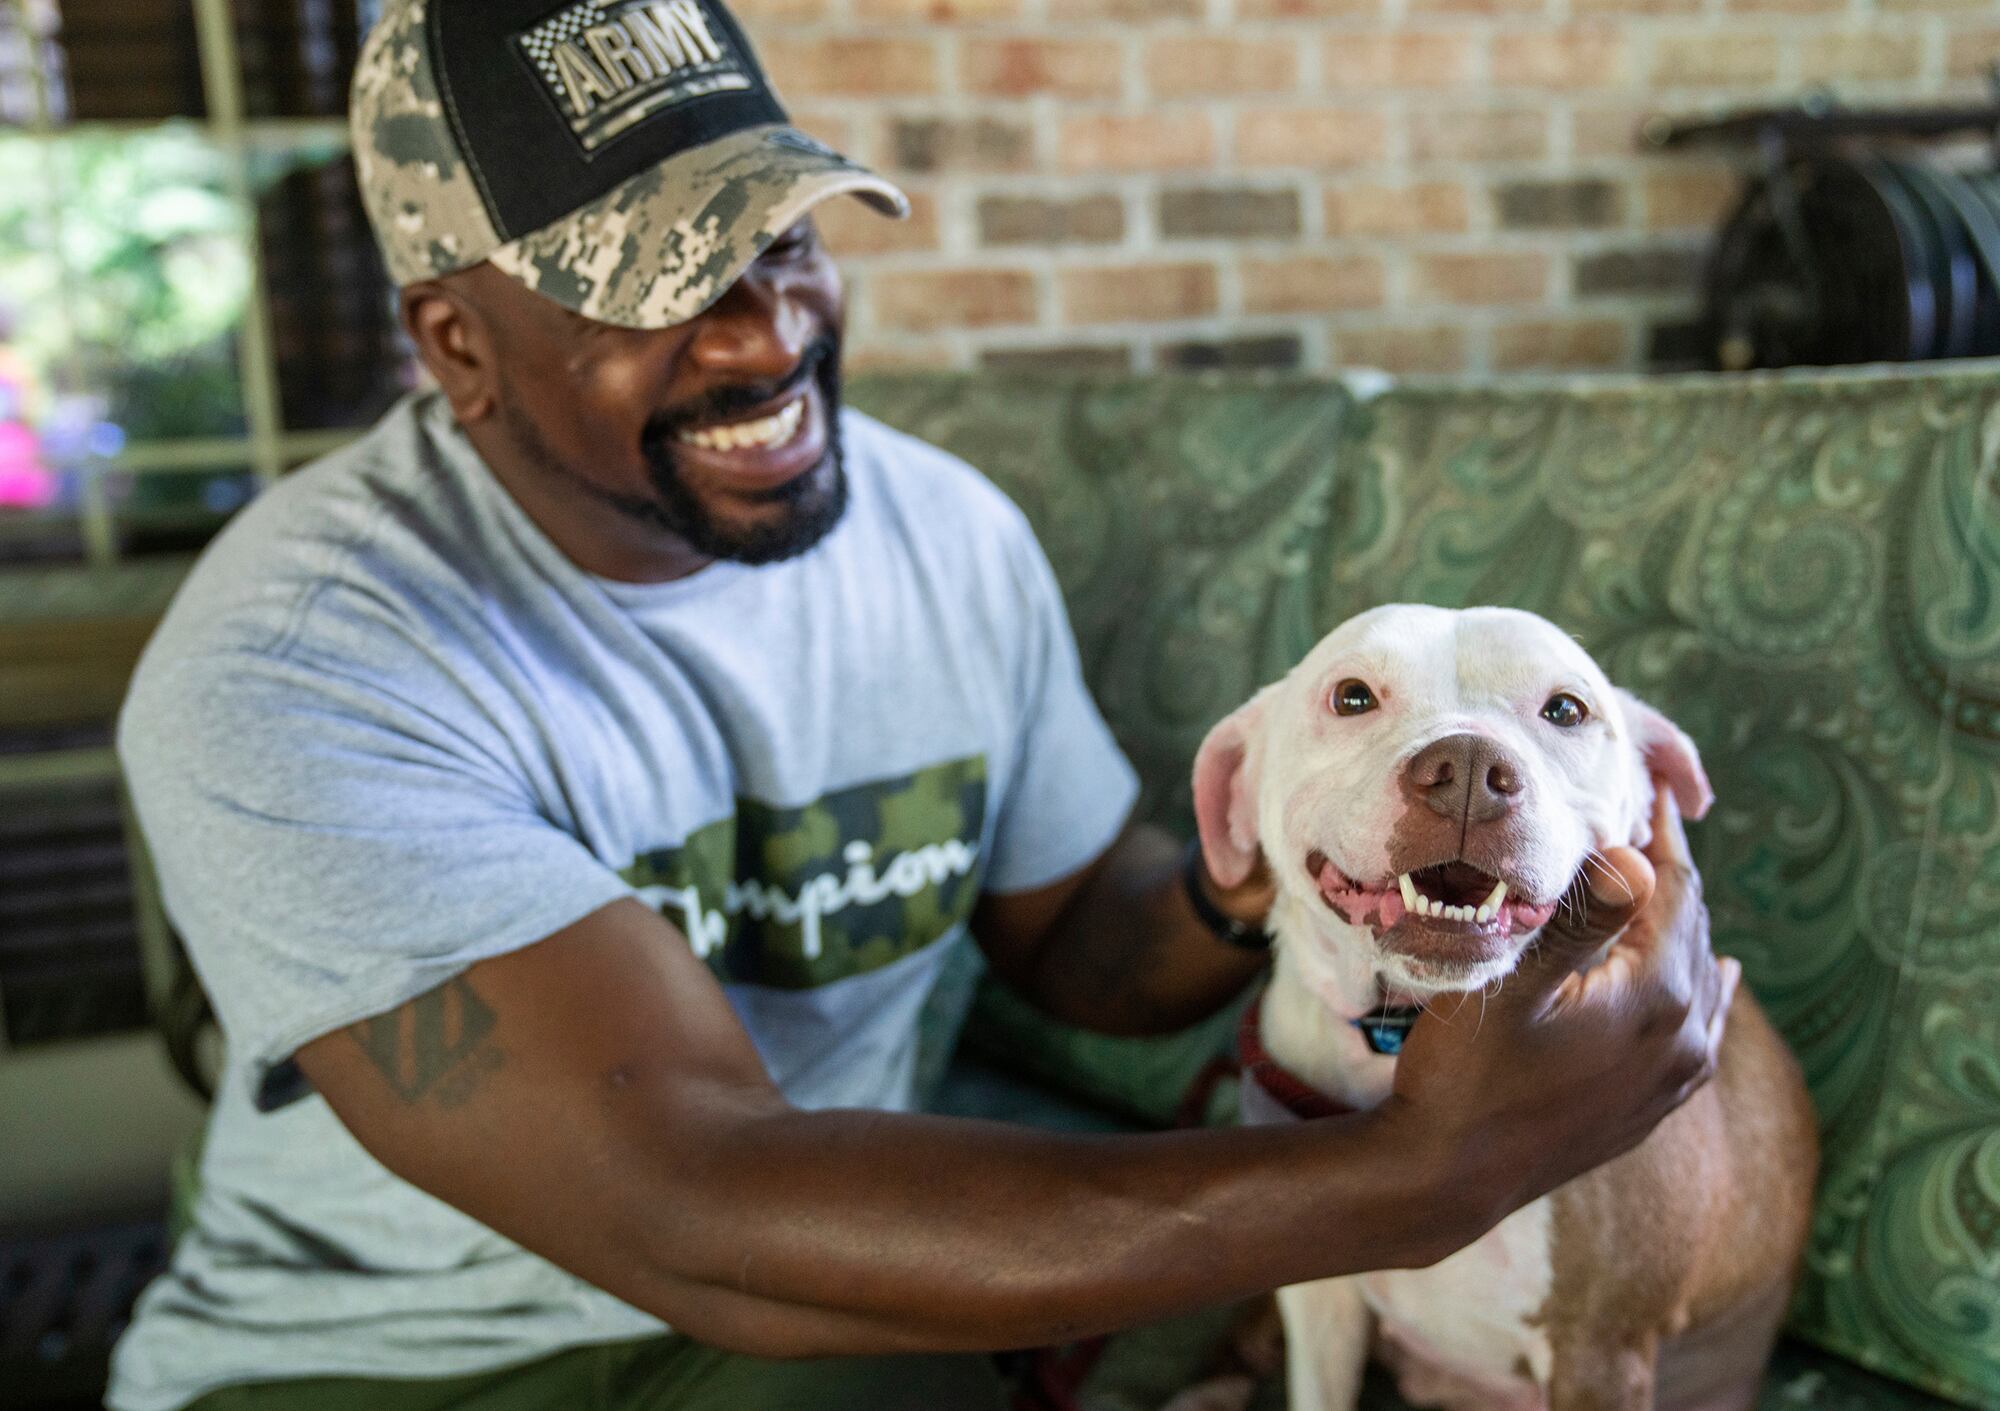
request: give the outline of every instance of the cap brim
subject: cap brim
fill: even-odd
[[[686,321],[712,304],[768,245],[821,201],[840,194],[857,195],[887,216],[905,216],[909,201],[897,187],[791,127],[774,125],[744,130],[670,158],[564,218],[501,246],[487,257],[495,266],[535,291],[590,319],[626,327],[656,330]]]

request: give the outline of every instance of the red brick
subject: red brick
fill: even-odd
[[[979,23],[1015,19],[1022,14],[1024,0],[854,0],[855,16],[858,20],[885,22]]]
[[[1327,190],[1323,216],[1329,237],[1382,236],[1463,232],[1469,227],[1470,205],[1467,189],[1455,182],[1433,181],[1400,186],[1358,184]]]
[[[1385,273],[1381,260],[1368,256],[1301,256],[1275,260],[1244,260],[1241,269],[1243,310],[1247,315],[1307,312],[1328,312],[1379,307],[1384,301]]]
[[[1043,245],[1080,243],[1115,244],[1123,239],[1126,227],[1122,200],[1112,193],[1068,199],[994,195],[981,199],[977,211],[982,245]]]
[[[1034,277],[1028,271],[970,270],[885,272],[874,281],[873,304],[879,324],[886,328],[919,332],[1034,323],[1037,303]]]
[[[1452,109],[1423,105],[1413,108],[1408,115],[1410,153],[1414,161],[1477,162],[1542,158],[1548,154],[1550,144],[1549,115],[1546,108],[1500,109]]]
[[[761,49],[766,36],[775,32],[776,25],[806,23],[824,18],[830,10],[829,0],[740,0],[730,6],[731,12],[741,21]]]
[[[1207,113],[1201,111],[1123,115],[1072,116],[1062,123],[1058,143],[1059,162],[1065,172],[1184,170],[1212,166],[1215,154],[1214,133]]]
[[[1845,15],[1852,9],[1849,0],[1724,0],[1726,9],[1732,14],[1768,15]]]
[[[1025,171],[1034,163],[1033,130],[1024,122],[1008,122],[986,117],[950,118],[924,117],[898,117],[887,124],[882,165],[893,171]]]
[[[1647,122],[1658,118],[1661,110],[1657,105],[1620,104],[1580,105],[1571,110],[1570,118],[1572,151],[1578,158],[1652,156],[1652,149],[1643,142],[1642,129]]]
[[[1471,42],[1459,35],[1407,32],[1394,34],[1332,35],[1322,45],[1323,82],[1336,92],[1361,88],[1432,89],[1456,87],[1471,81],[1475,57]]]
[[[1226,38],[1204,34],[1155,39],[1146,52],[1145,68],[1148,89],[1157,98],[1283,94],[1297,89],[1299,80],[1299,46],[1292,40],[1276,41]]]
[[[1508,181],[1493,187],[1491,193],[1499,227],[1504,230],[1604,229],[1621,222],[1626,206],[1623,186],[1605,178],[1569,178],[1551,180]]]
[[[1209,264],[1184,263],[1141,265],[1124,264],[1092,269],[1064,269],[1059,276],[1063,320],[1069,324],[1157,321],[1209,316],[1217,311],[1217,271]]]
[[[1375,369],[1398,374],[1435,374],[1465,371],[1468,361],[1465,333],[1460,327],[1435,325],[1364,328],[1335,327],[1335,366],[1344,369]]]
[[[1570,0],[1572,13],[1579,19],[1591,19],[1601,17],[1617,18],[1700,15],[1705,10],[1705,0]]]
[[[1905,31],[1851,30],[1808,34],[1796,42],[1798,47],[1798,78],[1807,81],[1866,80],[1905,80],[1917,78],[1922,68],[1922,37]]]
[[[856,131],[852,122],[847,116],[828,110],[795,107],[790,111],[793,125],[830,146],[851,156],[858,156]]]
[[[1303,361],[1302,339],[1294,332],[1213,340],[1207,339],[1170,343],[1157,348],[1156,355],[1160,368],[1182,371],[1296,369]]]
[[[1405,13],[1412,18],[1524,17],[1541,18],[1546,12],[1545,0],[1406,0]]]
[[[1574,262],[1571,285],[1579,300],[1600,296],[1627,296],[1637,294],[1667,294],[1691,296],[1698,292],[1702,266],[1702,251],[1686,246],[1646,245],[1601,251],[1578,257]]]
[[[1160,192],[1157,205],[1157,228],[1162,239],[1260,238],[1295,239],[1301,234],[1302,216],[1299,192],[1290,188],[1271,189],[1238,186],[1222,188],[1209,187],[1175,188]]]
[[[957,359],[949,347],[941,343],[872,342],[863,339],[842,350],[842,374],[873,372],[932,371],[957,367]]]
[[[1065,21],[1113,20],[1142,21],[1160,19],[1195,20],[1205,18],[1206,12],[1205,0],[1054,0],[1050,12]]]
[[[1670,88],[1772,85],[1777,80],[1780,46],[1776,36],[1735,26],[1726,30],[1656,37],[1648,78],[1652,86]]]
[[[1626,39],[1623,29],[1600,26],[1535,33],[1497,35],[1493,41],[1492,78],[1495,85],[1570,90],[1616,87],[1624,81],[1627,59]]]
[[[1413,265],[1414,296],[1421,301],[1481,306],[1533,303],[1547,297],[1550,269],[1549,257],[1539,253],[1513,253],[1432,254],[1416,256]]]
[[[1649,173],[1644,186],[1644,222],[1649,231],[1713,229],[1740,198],[1744,181],[1731,167],[1717,163]]]
[[[1951,34],[1948,39],[1947,70],[1949,76],[1958,79],[1983,79],[1996,61],[2000,61],[2000,29],[1986,29]]]
[[[1324,19],[1364,19],[1377,17],[1383,13],[1383,0],[1237,0],[1236,15],[1241,20]]]
[[[1123,88],[1123,55],[1117,41],[1101,39],[1018,39],[966,40],[961,51],[960,78],[968,92],[991,96],[1018,97],[1048,92],[1066,98],[1117,98]]]
[[[911,214],[901,221],[883,215],[856,198],[830,199],[815,207],[813,213],[823,240],[836,257],[844,257],[937,250],[940,246],[936,202],[929,192],[906,190],[911,202]]]
[[[1124,373],[1132,370],[1135,351],[1127,344],[1061,344],[1044,347],[1012,347],[983,349],[979,356],[980,368],[989,371],[1045,374],[1053,371],[1088,374]]]
[[[810,39],[771,39],[760,44],[760,54],[778,89],[788,97],[809,96],[904,97],[936,93],[938,89],[938,65],[934,45],[926,40],[905,38],[822,37]]]
[[[1387,152],[1387,122],[1380,112],[1354,108],[1303,107],[1244,107],[1237,116],[1235,151],[1236,160],[1244,165],[1325,168],[1365,165],[1384,160]]]
[[[1603,370],[1626,366],[1630,360],[1628,326],[1612,320],[1557,320],[1524,322],[1502,325],[1494,331],[1493,362],[1496,371],[1559,370]]]

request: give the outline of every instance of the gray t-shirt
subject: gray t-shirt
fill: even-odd
[[[842,418],[851,507],[819,546],[766,568],[718,563],[668,585],[619,584],[579,571],[518,509],[434,395],[409,398],[366,437],[260,496],[210,547],[146,651],[119,724],[119,751],[173,920],[221,1017],[228,1057],[208,1131],[193,1222],[117,1350],[109,1401],[119,1411],[166,1411],[223,1384],[326,1375],[434,1377],[491,1369],[574,1345],[643,1336],[663,1326],[391,1175],[362,1150],[289,1062],[301,1044],[432,990],[475,962],[525,946],[622,896],[659,906],[715,971],[775,1080],[799,1106],[911,1107],[918,1018],[980,892],[1032,889],[1069,874],[1105,849],[1131,810],[1136,782],[1085,691],[1054,577],[1017,508],[964,463],[854,412]]]

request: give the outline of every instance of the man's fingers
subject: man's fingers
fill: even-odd
[[[1531,955],[1521,964],[1520,977],[1528,983],[1507,988],[1540,996],[1560,984],[1616,934],[1644,907],[1654,891],[1655,873],[1647,858],[1631,848],[1613,848],[1599,858],[1591,858],[1544,928]]]
[[[1675,864],[1692,872],[1693,860],[1683,821],[1671,789],[1657,778],[1653,781],[1655,795],[1651,821],[1651,838],[1645,851],[1648,858],[1657,868],[1664,864]]]
[[[1720,980],[1720,991],[1709,1017],[1708,1032],[1709,1049],[1712,1056],[1719,1052],[1731,1006],[1741,980],[1741,965],[1734,958],[1724,957],[1716,964]]]

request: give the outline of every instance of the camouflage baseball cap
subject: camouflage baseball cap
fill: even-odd
[[[487,262],[587,318],[631,327],[661,328],[690,319],[718,298],[767,245],[822,199],[851,192],[889,216],[907,214],[908,202],[895,186],[790,126],[739,25],[715,0],[420,0],[386,0],[356,65],[349,112],[361,195],[397,286]]]

